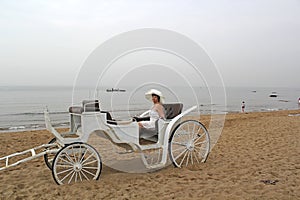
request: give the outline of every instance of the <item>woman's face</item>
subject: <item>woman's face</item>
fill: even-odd
[[[158,103],[158,97],[156,95],[152,95],[152,100],[154,104],[157,103]]]

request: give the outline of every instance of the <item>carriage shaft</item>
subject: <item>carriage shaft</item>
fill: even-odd
[[[46,149],[44,148],[58,146],[55,144],[45,144],[20,152],[14,153],[4,157],[0,158],[0,171],[6,169],[10,167],[16,166],[20,164],[40,157],[48,153],[56,153],[59,149],[44,150]],[[17,158],[18,156],[27,155],[25,154],[32,154],[27,157],[18,159]],[[15,158],[16,159],[15,161],[11,163],[9,161],[13,158]],[[6,162],[5,163],[5,164],[2,163]]]

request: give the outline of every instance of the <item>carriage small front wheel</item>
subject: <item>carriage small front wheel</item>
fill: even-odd
[[[53,161],[52,170],[53,177],[57,184],[61,185],[64,184],[68,184],[85,181],[86,180],[98,180],[100,176],[102,168],[102,163],[101,158],[98,152],[91,146],[85,143],[76,142],[65,146],[57,153]]]
[[[205,162],[208,156],[210,148],[210,139],[209,134],[207,130],[203,124],[198,121],[194,120],[188,120],[184,121],[177,126],[172,133],[169,142],[169,150],[170,158],[173,163],[176,167],[181,167],[195,164]]]

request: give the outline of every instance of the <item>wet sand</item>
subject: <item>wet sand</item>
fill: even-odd
[[[161,170],[149,173],[130,173],[120,172],[104,166],[99,180],[69,185],[57,186],[52,177],[52,172],[45,166],[43,158],[39,158],[8,169],[0,172],[0,199],[300,199],[300,121],[299,110],[287,111],[227,114],[224,128],[222,134],[210,154],[206,162],[194,167],[179,169],[171,165]],[[53,137],[47,130],[10,133],[0,133],[0,157],[46,143]]]

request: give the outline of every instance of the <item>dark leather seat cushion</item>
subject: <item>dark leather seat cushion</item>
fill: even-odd
[[[83,107],[79,106],[73,106],[69,107],[69,112],[72,113],[81,114],[83,111]]]
[[[87,112],[99,112],[100,110],[99,101],[97,100],[83,100],[82,104],[83,106],[84,111]]]

